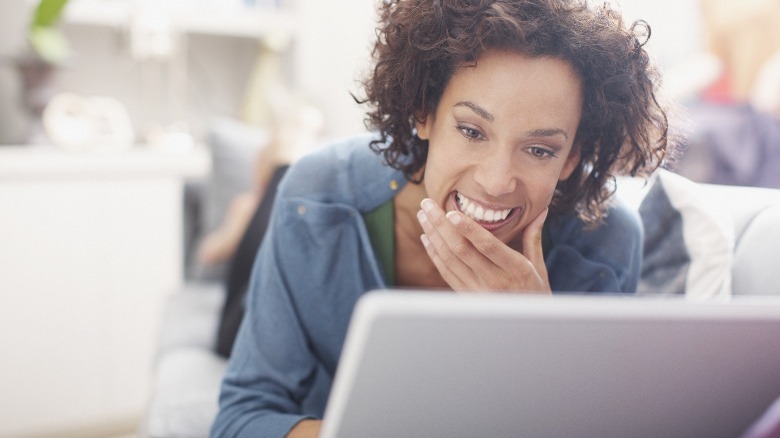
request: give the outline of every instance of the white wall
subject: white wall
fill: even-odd
[[[365,109],[357,105],[351,97],[350,92],[361,97],[361,87],[357,81],[368,67],[371,46],[374,39],[374,28],[376,23],[375,4],[374,0],[344,0],[332,1],[310,0],[299,0],[300,23],[301,29],[295,60],[297,77],[297,82],[305,93],[323,110],[326,120],[326,136],[339,136],[364,130],[363,123],[363,116]]]
[[[628,23],[641,19],[645,21],[650,25],[652,32],[647,48],[662,68],[670,68],[679,63],[684,61],[694,53],[702,49],[701,44],[702,31],[699,13],[699,0],[619,0],[618,4],[621,8]]]

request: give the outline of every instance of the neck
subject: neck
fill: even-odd
[[[428,256],[426,251],[420,240],[420,236],[423,231],[417,219],[417,213],[420,208],[420,203],[427,195],[423,185],[409,182],[401,190],[395,198],[396,270],[396,285],[402,287],[429,288],[445,289],[449,288]]]
[[[422,184],[417,184],[410,182],[403,187],[395,198],[395,218],[397,225],[397,231],[406,236],[413,236],[419,240],[419,237],[422,233],[422,229],[417,219],[417,214],[420,209],[420,204],[427,194]]]

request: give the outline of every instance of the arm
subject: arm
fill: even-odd
[[[295,425],[286,438],[317,438],[319,435],[321,427],[321,420],[304,420],[299,423]]]
[[[256,260],[248,294],[246,312],[223,380],[220,398],[220,409],[211,434],[216,437],[284,437],[292,427],[307,417],[301,413],[300,403],[308,392],[317,362],[308,347],[304,331],[298,318],[298,313],[287,286],[284,259],[278,254],[281,246],[275,224],[280,221],[280,209],[275,209],[268,232]]]

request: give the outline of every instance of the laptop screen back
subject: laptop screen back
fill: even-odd
[[[676,299],[563,296],[551,297],[487,294],[381,291],[368,294],[356,306],[325,415],[322,437],[404,437],[631,436],[636,437],[681,436],[738,437],[780,394],[780,299],[723,303],[694,303]]]

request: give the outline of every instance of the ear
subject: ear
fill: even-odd
[[[430,132],[432,128],[432,117],[426,114],[424,115],[415,115],[415,126],[417,133],[417,137],[423,140],[428,140],[430,136]]]
[[[580,149],[578,145],[573,145],[565,162],[559,177],[559,181],[563,181],[569,178],[569,177],[580,163],[581,154],[580,153]]]

